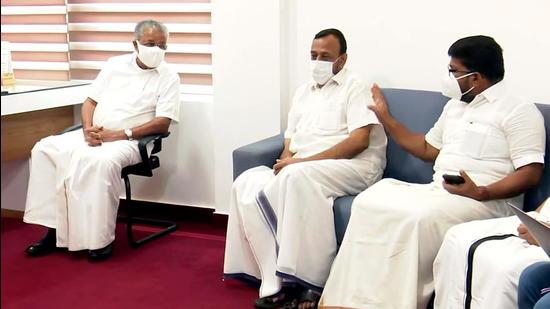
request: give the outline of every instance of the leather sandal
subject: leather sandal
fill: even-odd
[[[297,308],[298,308],[298,306],[306,302],[311,303],[313,304],[307,309],[312,308],[318,308],[318,305],[321,295],[320,293],[310,289],[305,289],[300,295]]]
[[[284,288],[277,293],[273,295],[260,298],[257,299],[254,304],[255,308],[263,309],[284,308],[292,308],[288,307],[292,302],[296,302],[296,298],[297,294],[295,289],[289,288]]]

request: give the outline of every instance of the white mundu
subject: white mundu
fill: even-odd
[[[461,309],[465,307],[467,292],[466,287],[468,268],[471,272],[471,309],[497,308],[517,308],[517,290],[520,273],[528,266],[539,261],[549,261],[550,259],[542,249],[516,236],[520,221],[517,216],[510,217],[475,221],[462,224],[452,227],[447,233],[434,263],[434,282],[436,293],[435,308],[448,309]],[[539,217],[550,218],[550,199],[546,200]],[[473,256],[472,264],[468,265],[468,253],[479,239],[487,240],[478,245]],[[515,235],[507,238],[497,237],[501,235],[511,235]],[[529,215],[539,215],[535,211]]]
[[[91,147],[85,142],[82,129],[60,135],[47,137],[38,142],[33,148],[30,161],[30,174],[24,220],[28,223],[37,224],[56,229],[57,247],[66,247],[71,251],[88,249],[92,250],[105,247],[114,240],[114,231],[120,193],[122,192],[121,171],[123,167],[141,162],[136,141],[123,140],[111,142],[104,142],[101,146]],[[130,128],[143,124],[160,116],[169,118],[177,122],[179,115],[179,77],[163,62],[157,69],[145,70],[138,67],[135,53],[111,58],[93,83],[89,97],[97,102],[92,123],[113,130]]]
[[[341,246],[332,268],[320,302],[320,306],[337,306],[353,308],[397,308],[401,309],[425,308],[433,289],[432,264],[448,227],[467,221],[505,216],[511,213],[504,200],[482,202],[449,193],[442,186],[442,174],[456,174],[463,168],[477,185],[487,185],[505,177],[516,169],[531,163],[544,163],[545,135],[543,117],[534,104],[525,103],[507,95],[501,81],[482,92],[469,104],[453,99],[447,103],[439,119],[425,137],[429,144],[440,150],[434,166],[433,182],[429,184],[411,184],[393,179],[384,179],[357,196],[353,203],[351,217]],[[522,195],[513,200],[521,205]]]
[[[261,282],[260,297],[271,296],[279,291],[283,280],[297,282],[316,291],[324,286],[331,264],[336,253],[336,241],[332,206],[335,198],[342,195],[356,194],[381,178],[385,164],[386,136],[376,117],[367,107],[370,102],[370,92],[364,83],[359,81],[344,69],[337,74],[320,89],[313,83],[308,83],[297,90],[289,116],[289,124],[284,136],[291,139],[290,148],[296,158],[303,158],[323,151],[346,139],[353,130],[372,124],[368,148],[352,159],[337,159],[310,161],[288,165],[275,176],[272,169],[264,166],[251,169],[245,172],[236,179],[232,189],[225,256],[224,273],[226,278],[250,279]]]

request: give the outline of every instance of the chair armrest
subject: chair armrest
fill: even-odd
[[[149,159],[149,155],[147,151],[147,145],[153,142],[154,144],[151,154],[158,153],[161,149],[161,142],[162,138],[168,137],[170,135],[170,131],[166,133],[158,134],[154,134],[142,137],[143,138],[138,139],[138,147],[142,161],[142,162],[151,173],[152,175],[152,169],[151,163]]]
[[[57,133],[54,135],[61,135],[65,133],[77,130],[82,128],[82,124],[78,124],[68,127]]]
[[[253,167],[264,165],[265,166],[271,167],[275,164],[275,160],[280,156],[284,148],[284,138],[282,134],[279,134],[239,148],[233,151],[233,177],[235,179],[243,172]]]

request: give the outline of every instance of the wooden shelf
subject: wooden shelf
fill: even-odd
[[[54,108],[29,112],[7,115],[1,117],[1,162],[19,159],[29,158],[31,150],[35,143],[43,138],[56,133],[69,126],[74,125],[74,119],[73,106],[65,106]]]

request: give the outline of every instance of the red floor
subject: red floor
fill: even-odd
[[[32,258],[25,256],[23,252],[25,247],[42,236],[44,229],[22,223],[19,219],[1,218],[1,307],[9,309],[24,308],[221,308],[252,308],[254,300],[258,294],[257,289],[233,280],[222,282],[224,243],[224,236],[217,231],[209,232],[209,228],[193,226],[187,228],[184,226],[174,233],[135,249],[130,248],[126,242],[123,224],[118,225],[113,257],[106,261],[97,263],[89,262],[85,253],[57,252],[44,257]]]

